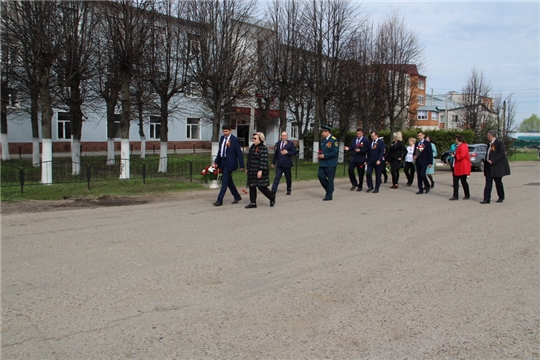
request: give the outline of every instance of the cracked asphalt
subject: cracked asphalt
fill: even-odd
[[[337,180],[333,201],[323,202],[323,191],[317,181],[293,183],[293,194],[285,197],[282,184],[274,208],[259,194],[258,209],[244,209],[248,199],[232,206],[229,192],[223,207],[212,207],[216,190],[172,195],[165,201],[144,204],[2,215],[2,359],[510,359],[540,359],[539,265],[540,211],[540,162],[513,162],[512,175],[503,179],[508,198],[501,204],[481,205],[484,177],[475,171],[470,178],[472,199],[451,202],[451,177],[448,170],[435,170],[436,187],[428,195],[415,195],[416,186],[394,190],[383,184],[379,194],[350,192],[348,179]]]

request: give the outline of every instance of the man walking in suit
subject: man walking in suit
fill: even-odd
[[[363,136],[363,129],[359,128],[356,130],[357,137],[351,141],[351,147],[344,146],[344,151],[352,151],[353,153],[350,160],[348,171],[349,176],[350,180],[352,186],[350,190],[353,191],[356,187],[357,191],[362,191],[365,168],[367,160],[367,155],[370,148],[369,140]],[[355,169],[357,169],[359,179],[357,182],[355,174]]]
[[[286,182],[287,186],[287,190],[286,194],[291,195],[292,180],[291,177],[291,169],[293,165],[292,160],[292,156],[296,154],[297,150],[292,142],[288,141],[288,136],[287,132],[281,132],[281,140],[276,143],[274,147],[274,153],[271,165],[272,169],[277,166],[274,180],[271,191],[276,194],[279,183],[283,174],[285,174]]]
[[[421,131],[417,133],[418,141],[415,145],[414,153],[413,157],[416,161],[417,179],[419,191],[415,194],[423,194],[425,188],[425,194],[429,193],[431,186],[428,180],[426,173],[427,168],[433,166],[433,158],[432,147],[430,142],[424,139],[426,135]]]
[[[331,128],[327,126],[321,126],[321,138],[319,150],[317,157],[319,160],[318,178],[326,193],[322,201],[328,201],[332,200],[334,188],[334,181],[339,151],[339,145],[337,139],[330,134]]]
[[[502,203],[505,198],[505,194],[502,181],[502,177],[510,174],[510,169],[503,141],[497,139],[495,130],[489,130],[487,136],[487,137],[490,142],[484,163],[485,186],[484,191],[484,198],[481,204],[490,204],[493,181],[495,182],[498,197],[497,203]]]
[[[371,139],[372,139],[368,153],[367,160],[367,172],[366,176],[367,184],[368,188],[366,192],[378,193],[381,183],[381,178],[382,170],[384,166],[384,161],[385,145],[383,140],[379,137],[377,131],[373,131],[371,134]],[[375,168],[375,188],[373,187],[373,183],[372,174]]]
[[[223,125],[222,127],[223,135],[220,140],[218,153],[214,163],[217,166],[222,170],[222,186],[218,196],[217,201],[212,204],[215,206],[222,206],[224,196],[226,192],[227,188],[229,188],[234,198],[232,204],[236,204],[242,199],[233,181],[232,173],[238,169],[238,164],[240,164],[240,171],[242,171],[244,167],[244,160],[238,139],[233,135],[231,133],[231,129],[229,125]]]

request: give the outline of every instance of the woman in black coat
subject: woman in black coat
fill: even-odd
[[[256,208],[257,188],[270,200],[270,206],[274,206],[275,202],[275,195],[268,189],[269,183],[268,151],[268,150],[264,144],[265,137],[263,133],[258,132],[253,135],[252,139],[253,143],[249,150],[246,173],[248,176],[248,186],[250,190],[250,203],[244,208]]]
[[[392,184],[391,188],[397,189],[399,185],[399,173],[402,161],[404,161],[405,157],[407,154],[407,150],[405,146],[402,141],[402,136],[401,132],[397,132],[393,134],[393,141],[387,149],[386,156],[385,154],[386,163],[390,164],[391,168]]]

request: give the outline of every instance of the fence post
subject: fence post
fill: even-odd
[[[193,163],[191,160],[189,163],[190,182],[193,182]]]
[[[143,184],[145,184],[146,172],[146,165],[145,161],[142,165],[142,171],[143,175],[142,173],[143,179]]]
[[[176,154],[176,144],[174,144],[174,154]]]
[[[153,144],[153,155],[155,155],[155,144]]]
[[[19,154],[19,159],[22,159],[22,147],[20,146],[18,146]]]
[[[19,171],[19,176],[21,191],[21,196],[24,192],[24,189],[23,191],[24,185],[24,170],[22,166]]]
[[[87,185],[87,189],[90,190],[91,173],[91,167],[90,165],[86,165],[86,175]]]

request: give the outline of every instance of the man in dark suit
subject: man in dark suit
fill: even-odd
[[[425,194],[429,193],[431,186],[428,180],[426,173],[427,168],[433,166],[433,156],[432,147],[430,142],[424,139],[426,135],[421,131],[417,133],[418,140],[415,146],[413,158],[414,158],[416,165],[418,189],[420,190],[415,194],[423,194],[425,188]]]
[[[497,139],[495,130],[490,130],[487,135],[487,137],[490,142],[484,162],[485,188],[484,189],[484,198],[481,204],[490,204],[493,180],[495,183],[498,197],[497,203],[502,203],[505,198],[505,194],[502,181],[502,177],[510,174],[510,169],[503,141]]]
[[[274,149],[274,153],[271,165],[272,169],[277,166],[274,180],[271,191],[276,194],[279,183],[283,174],[285,174],[287,189],[286,195],[291,195],[292,180],[291,177],[291,169],[293,165],[291,157],[297,153],[294,143],[288,140],[288,136],[287,132],[281,132],[281,141],[276,142]]]
[[[356,130],[357,137],[351,141],[351,147],[344,146],[344,150],[353,152],[350,160],[348,172],[350,180],[352,186],[350,190],[353,191],[356,187],[358,191],[362,191],[365,168],[367,160],[367,155],[370,148],[370,144],[368,139],[363,136],[363,129],[359,128]],[[357,169],[359,180],[357,181],[355,174],[355,169]]]
[[[231,133],[231,129],[229,125],[222,125],[223,136],[220,138],[218,153],[214,163],[217,166],[222,170],[222,186],[218,196],[217,201],[212,204],[215,206],[221,206],[223,203],[223,199],[227,189],[229,188],[234,198],[232,204],[236,204],[242,199],[233,181],[232,172],[238,169],[238,163],[240,166],[240,171],[242,171],[244,167],[244,160],[238,139],[233,135]]]
[[[317,156],[319,163],[318,178],[326,193],[322,201],[328,201],[332,200],[334,188],[334,182],[339,152],[339,145],[337,139],[331,135],[331,128],[327,126],[321,126],[321,135],[319,151]]]
[[[384,166],[384,161],[385,145],[383,139],[379,137],[377,131],[372,131],[371,134],[371,139],[372,139],[368,153],[367,160],[367,171],[366,178],[368,187],[367,192],[373,191],[373,193],[378,193],[381,183],[381,178],[382,170]],[[373,183],[372,174],[374,169],[375,171],[375,188],[373,187]]]

